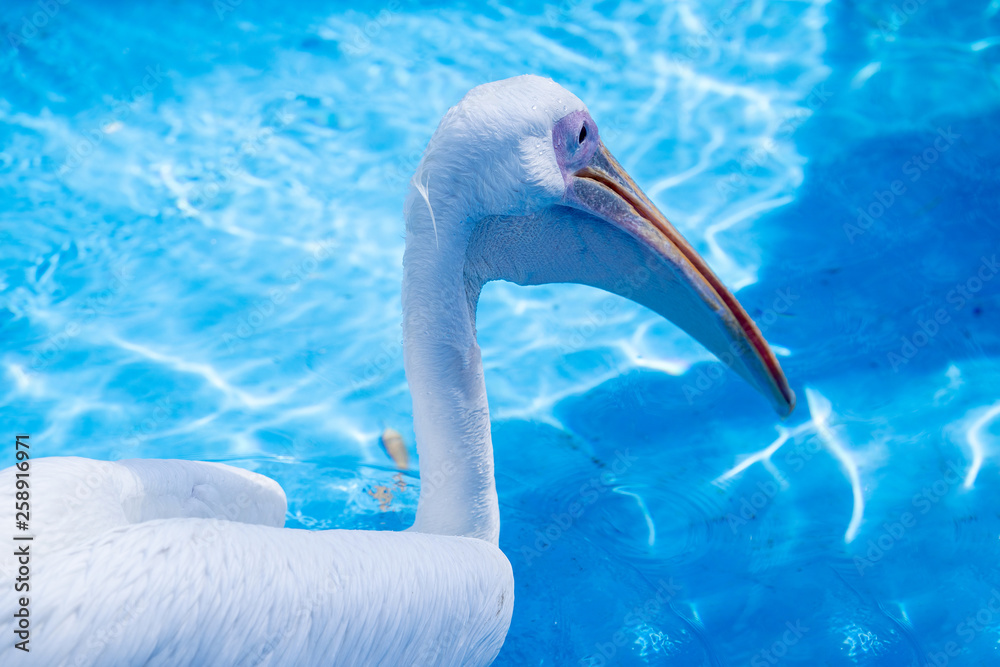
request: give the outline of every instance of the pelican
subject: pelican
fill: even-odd
[[[226,665],[488,665],[497,657],[511,622],[514,599],[513,569],[498,545],[500,522],[487,399],[474,319],[482,286],[493,279],[521,284],[580,283],[623,296],[676,323],[769,399],[782,416],[791,412],[795,398],[772,351],[741,305],[609,153],[585,104],[550,79],[527,75],[478,86],[447,112],[425,150],[405,202],[406,233],[402,292],[405,372],[411,389],[421,488],[415,522],[407,531],[303,530],[283,528],[287,500],[277,482],[245,470],[215,463],[174,460],[101,461],[70,457],[29,459],[30,526],[14,532],[16,465],[0,475],[0,512],[5,530],[31,539],[3,550],[5,600],[0,622],[2,664],[131,666]],[[26,586],[12,594],[11,583],[20,573]]]

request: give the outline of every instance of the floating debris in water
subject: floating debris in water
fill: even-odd
[[[385,428],[381,436],[380,441],[387,454],[393,459],[398,469],[405,470],[408,468],[408,453],[401,435],[399,432],[391,428]]]
[[[405,491],[408,485],[404,478],[402,473],[397,473],[393,478],[395,482],[396,487],[401,491]]]
[[[391,506],[393,495],[391,491],[387,486],[380,485],[366,491],[374,499],[379,501],[379,510],[382,512],[388,511]]]

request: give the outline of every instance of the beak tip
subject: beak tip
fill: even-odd
[[[796,395],[789,387],[782,395],[776,406],[777,411],[783,420],[784,419],[788,418],[794,411],[796,404]]]

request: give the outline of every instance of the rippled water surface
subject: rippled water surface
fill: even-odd
[[[1000,648],[1000,392],[1000,3],[778,2],[489,4],[277,2],[270,0],[51,3],[51,7],[15,0],[0,8],[0,290],[2,431],[28,431],[40,453],[101,458],[170,457],[225,461],[274,476],[288,492],[290,527],[403,528],[413,520],[419,473],[399,477],[377,441],[383,427],[398,429],[413,452],[412,420],[400,349],[401,212],[406,183],[441,115],[475,84],[527,72],[552,76],[587,102],[610,149],[736,292],[776,349],[801,402],[791,418],[779,423],[764,401],[672,325],[627,302],[584,287],[490,285],[480,303],[479,330],[492,412],[505,550],[515,569],[517,604],[499,664],[853,665],[996,665]]]

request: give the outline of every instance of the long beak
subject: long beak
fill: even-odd
[[[602,144],[587,165],[573,174],[565,204],[602,219],[629,235],[649,252],[645,273],[639,271],[630,279],[637,284],[626,287],[624,295],[650,307],[682,328],[733,369],[770,400],[781,415],[789,415],[795,407],[795,397],[776,358],[758,328],[737,300],[678,231],[651,202]],[[657,293],[647,298],[636,298],[632,293],[643,296],[644,283],[658,285]],[[655,273],[656,281],[649,279]]]

